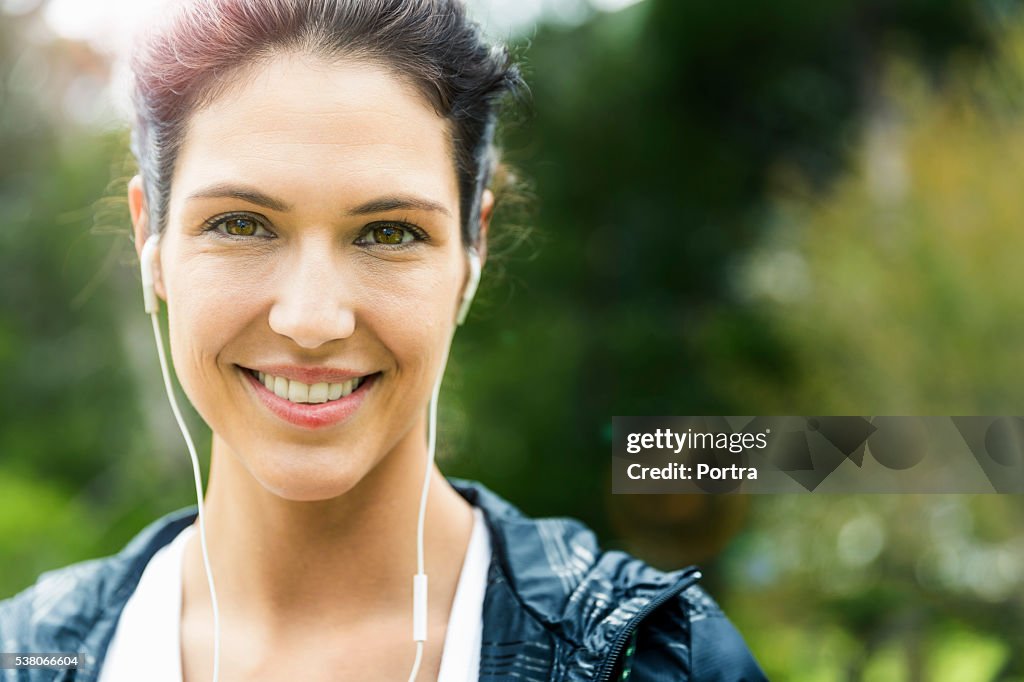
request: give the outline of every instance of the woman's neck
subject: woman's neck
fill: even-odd
[[[412,602],[412,576],[416,570],[416,526],[425,457],[422,435],[415,430],[348,491],[329,500],[293,501],[278,496],[256,481],[225,442],[214,436],[210,477],[205,500],[206,531],[222,622],[237,622],[259,627],[266,636],[293,629],[296,623],[315,628],[338,628],[372,618],[384,621],[408,617]],[[424,540],[426,570],[430,578],[431,611],[446,620],[472,528],[471,507],[434,468],[428,498]],[[183,601],[194,616],[209,610],[209,595],[197,533],[186,550]]]

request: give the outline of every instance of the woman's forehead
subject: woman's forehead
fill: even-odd
[[[448,124],[412,86],[377,64],[351,60],[329,63],[310,57],[284,54],[252,67],[190,118],[172,178],[172,205],[201,187],[228,182],[266,188],[275,194],[300,199],[311,193],[350,197],[357,204],[369,194],[412,193],[458,208],[458,185]]]

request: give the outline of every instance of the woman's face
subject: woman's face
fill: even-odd
[[[281,55],[254,68],[190,119],[172,179],[167,228],[161,239],[158,276],[167,303],[173,364],[189,398],[217,436],[264,487],[289,500],[327,499],[348,491],[397,447],[422,447],[426,404],[450,340],[467,269],[460,237],[457,181],[447,124],[415,89],[380,66],[356,61],[329,63],[305,56]]]

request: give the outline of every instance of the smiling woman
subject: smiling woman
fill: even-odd
[[[140,168],[127,193],[146,283],[166,306],[174,368],[186,396],[213,431],[209,483],[197,509],[183,509],[153,523],[117,556],[49,573],[33,588],[0,606],[0,638],[6,651],[82,651],[81,669],[63,679],[96,680],[414,680],[610,680],[757,680],[762,675],[733,627],[696,583],[696,570],[661,573],[622,553],[601,551],[589,530],[564,520],[530,520],[478,484],[446,480],[433,463],[436,400],[454,331],[466,312],[487,254],[487,231],[495,200],[488,187],[495,161],[493,134],[501,98],[522,86],[505,50],[486,45],[457,0],[190,0],[142,42],[136,60],[134,149]]]

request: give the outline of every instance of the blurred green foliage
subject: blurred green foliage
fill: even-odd
[[[921,1],[728,3],[647,0],[614,15],[595,13],[580,26],[542,26],[522,49],[533,102],[505,131],[506,158],[530,181],[529,211],[498,217],[497,238],[510,221],[529,224],[531,240],[488,264],[480,303],[456,342],[442,410],[442,467],[449,474],[478,478],[531,513],[582,517],[607,540],[667,567],[698,560],[709,567],[709,582],[774,680],[1024,680],[1024,504],[1010,496],[617,497],[606,494],[612,414],[1016,414],[1024,324],[1015,309],[1024,209],[1016,189],[1024,145],[1024,29],[1013,5]],[[156,515],[193,503],[191,471],[162,394],[127,237],[127,212],[118,199],[128,172],[124,131],[98,130],[78,114],[83,73],[94,79],[104,60],[77,43],[39,40],[39,13],[0,17],[0,282],[0,368],[10,388],[0,399],[0,596],[14,593],[47,569],[114,551]]]

